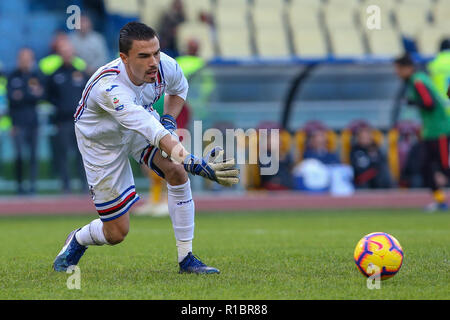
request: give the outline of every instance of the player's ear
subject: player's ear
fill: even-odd
[[[128,63],[128,55],[122,52],[119,53],[120,57],[125,65]]]

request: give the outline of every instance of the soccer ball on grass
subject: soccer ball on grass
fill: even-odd
[[[379,274],[381,279],[384,280],[393,277],[401,268],[404,256],[402,247],[396,238],[389,234],[381,232],[374,232],[363,237],[358,243],[354,251],[354,260],[358,269],[364,276],[369,277],[373,275]]]

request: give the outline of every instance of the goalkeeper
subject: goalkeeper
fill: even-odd
[[[188,173],[201,176],[228,187],[239,182],[239,171],[235,168],[234,159],[218,162],[213,158],[220,158],[224,150],[213,149],[208,157],[200,158],[188,153],[172,132],[176,129],[176,120],[186,99],[188,87],[186,79],[176,61],[160,51],[159,39],[154,30],[142,23],[130,22],[121,29],[119,39],[120,57],[97,70],[86,85],[74,117],[78,147],[82,156],[90,191],[99,217],[87,225],[71,232],[67,238],[65,244],[56,258],[53,266],[56,271],[66,271],[69,266],[77,264],[89,245],[114,245],[123,241],[129,230],[129,209],[139,198],[135,190],[134,182],[128,156],[130,155],[137,161],[148,166],[167,181],[169,211],[175,235],[180,273],[220,273],[217,269],[206,265],[192,254],[192,242],[194,231],[194,202],[192,198]],[[164,114],[161,118],[151,105],[164,95]]]

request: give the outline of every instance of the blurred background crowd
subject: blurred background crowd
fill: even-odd
[[[191,128],[193,120],[203,120],[203,128],[280,129],[280,167],[276,175],[260,176],[261,163],[242,166],[242,183],[236,189],[299,190],[327,192],[335,188],[351,191],[355,188],[427,188],[423,175],[420,117],[417,108],[406,106],[404,82],[395,74],[393,59],[407,51],[413,57],[418,69],[426,72],[444,101],[450,77],[450,19],[450,1],[444,0],[108,0],[49,1],[16,0],[0,2],[0,193],[33,194],[37,192],[88,192],[73,129],[73,114],[87,79],[99,67],[118,56],[118,31],[127,21],[139,20],[155,28],[159,33],[162,51],[177,59],[191,85],[181,127]],[[81,7],[80,29],[70,30],[66,26],[69,5]],[[380,29],[369,30],[366,22],[373,12],[367,10],[371,4],[380,7]],[[146,187],[148,172],[143,172],[135,165],[138,187]],[[442,186],[448,185],[447,179],[436,170],[435,180]],[[257,138],[249,137],[246,147],[259,143]],[[212,188],[207,183],[193,188]]]

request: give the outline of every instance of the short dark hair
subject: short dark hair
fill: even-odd
[[[407,53],[395,59],[394,62],[396,65],[403,66],[414,66],[414,61],[410,55],[410,54]]]
[[[155,30],[143,23],[137,22],[129,22],[121,28],[119,35],[119,51],[123,53],[128,54],[129,50],[131,49],[133,40],[149,40],[153,38],[158,36]]]
[[[449,50],[450,48],[450,39],[445,39],[441,42],[440,47],[440,51]]]

